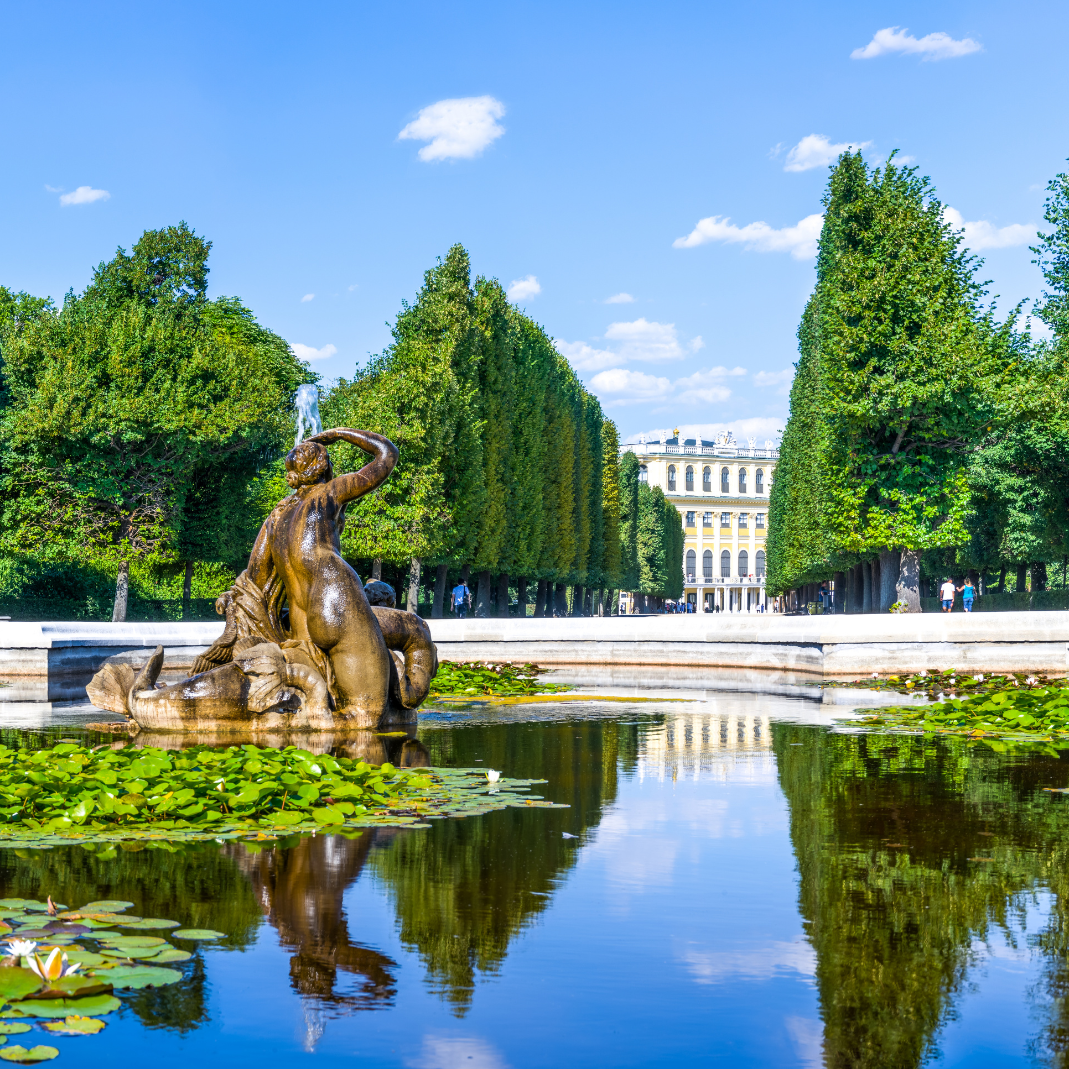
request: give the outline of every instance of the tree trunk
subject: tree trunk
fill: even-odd
[[[418,613],[420,579],[421,573],[421,560],[413,557],[410,561],[407,589],[407,601],[406,606],[408,611],[414,614]]]
[[[896,588],[899,575],[899,555],[898,551],[886,549],[880,552],[880,586],[879,611],[884,614],[889,611],[896,599]]]
[[[478,573],[478,584],[475,616],[481,618],[488,618],[490,610],[490,597],[491,575],[490,570],[484,570]]]
[[[847,584],[846,573],[840,571],[834,574],[833,612],[837,614],[844,613],[847,593]]]
[[[183,589],[183,601],[182,616],[183,620],[189,620],[192,614],[191,607],[192,583],[194,565],[192,560],[185,561],[185,571]]]
[[[509,618],[509,577],[507,572],[501,572],[498,579],[497,616],[500,618]]]
[[[518,580],[518,616],[521,618],[526,618],[527,612],[527,589],[528,581],[524,576]]]
[[[1021,593],[1027,590],[1027,564],[1018,564],[1016,567],[1016,593]]]
[[[1045,562],[1033,562],[1031,566],[1032,588],[1032,592],[1047,590],[1047,571]]]
[[[534,614],[535,618],[542,618],[546,616],[547,586],[547,581],[540,578],[537,582],[535,610]]]
[[[129,562],[124,560],[119,563],[113,608],[112,622],[125,622],[127,613],[129,574]]]
[[[872,570],[872,561],[865,561],[861,563],[862,573],[862,612],[866,614],[873,612],[872,603],[872,591],[873,587]]]
[[[573,593],[572,616],[580,616],[584,615],[585,596],[585,587],[576,585],[573,589]]]
[[[896,600],[904,602],[908,605],[908,613],[921,613],[920,594],[920,556],[918,552],[913,550],[905,550],[900,554],[899,571],[896,589]]]
[[[382,577],[382,558],[377,558],[373,560],[372,569],[372,580],[381,581]]]
[[[618,615],[619,593],[613,588],[609,588],[606,593],[605,608],[605,615],[608,616]]]
[[[583,606],[584,610],[584,615],[591,617],[595,615],[595,606],[594,602],[595,596],[595,591],[591,588],[587,588]]]
[[[567,615],[567,599],[566,584],[562,582],[555,583],[553,603],[551,615],[555,617],[563,617]]]
[[[431,615],[433,619],[440,619],[443,615],[444,598],[447,585],[448,565],[444,563],[438,565],[436,571]]]
[[[1005,592],[1005,581],[1007,573],[1007,567],[1004,563],[1000,569],[998,584],[996,590],[997,593],[1001,593]]]

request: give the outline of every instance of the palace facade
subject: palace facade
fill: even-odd
[[[749,612],[768,609],[765,589],[768,500],[779,451],[768,440],[761,449],[752,438],[745,446],[737,445],[729,434],[715,441],[693,438],[680,439],[677,435],[654,442],[626,443],[621,450],[635,452],[640,464],[640,480],[659,487],[682,515],[685,535],[683,559],[686,601],[698,612],[726,611]]]

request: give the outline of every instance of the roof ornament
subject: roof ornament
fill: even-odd
[[[748,444],[750,451],[751,456],[755,456],[756,441],[755,437],[752,436],[748,438]]]
[[[735,439],[733,434],[729,429],[717,434],[715,439],[716,445],[729,447],[735,445]]]

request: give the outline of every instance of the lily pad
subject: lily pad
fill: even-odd
[[[0,908],[9,909],[25,910],[31,907],[46,910],[47,912],[47,903],[43,903],[36,900],[30,900],[18,898],[6,898],[0,900]]]
[[[14,1045],[0,1050],[0,1058],[13,1062],[26,1064],[42,1062],[56,1058],[60,1052],[57,1048],[45,1045],[37,1045],[28,1049],[20,1045]]]
[[[81,907],[80,912],[87,913],[118,913],[134,907],[134,903],[120,900],[100,900],[91,902]]]
[[[179,929],[171,933],[173,938],[179,938],[191,940],[212,940],[221,938],[225,938],[225,933],[207,929],[198,929],[189,928],[185,929]]]
[[[75,1015],[68,1017],[61,1021],[53,1021],[45,1022],[42,1027],[55,1034],[70,1035],[91,1035],[97,1033],[105,1028],[105,1023],[95,1018]]]
[[[109,935],[100,937],[100,942],[110,947],[161,947],[167,945],[166,940],[160,937],[154,936],[126,935]]]
[[[153,958],[161,952],[159,947],[141,947],[124,945],[114,948],[106,949],[101,952],[104,957],[120,959],[134,959]]]
[[[107,971],[106,976],[116,989],[139,989],[163,986],[178,982],[183,978],[183,974],[178,970],[147,965],[135,965],[125,966],[121,965]]]
[[[0,1021],[0,1034],[4,1035],[13,1034],[20,1034],[31,1030],[32,1026],[23,1022],[12,1022]]]
[[[112,1012],[121,1006],[121,1002],[115,996],[102,994],[80,998],[42,999],[28,999],[19,1002],[5,1011],[5,1015],[28,1017],[60,1018],[72,1015],[91,1016],[102,1016]]]
[[[73,947],[66,950],[68,960],[72,963],[78,963],[85,967],[98,965],[105,960],[101,954],[78,947]]]
[[[121,922],[121,927],[142,930],[165,929],[179,927],[180,922],[165,919],[153,918],[145,918],[132,923]]]
[[[11,1002],[25,998],[42,988],[44,983],[32,970],[18,966],[0,968],[0,1000]]]
[[[109,980],[78,973],[47,982],[45,989],[39,993],[38,998],[44,1000],[56,998],[74,999],[110,993],[113,985]]]
[[[153,964],[162,963],[176,963],[188,960],[193,956],[190,952],[174,949],[166,949],[159,953],[151,959]]]

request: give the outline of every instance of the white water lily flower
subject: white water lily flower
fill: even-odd
[[[43,964],[39,955],[34,954],[29,959],[29,968],[42,979],[48,981],[53,981],[75,973],[80,969],[81,963],[69,963],[66,953],[61,951],[61,947],[55,947]]]
[[[1037,681],[1034,676],[1030,676],[1025,680],[1026,684],[1030,685],[1034,685]]]
[[[981,683],[983,682],[985,678],[983,674],[979,674],[974,677],[975,681]]]
[[[35,951],[38,945],[36,941],[20,939],[16,939],[7,940],[6,947],[9,955],[18,958],[29,956]]]
[[[873,672],[871,677],[875,679],[875,678],[879,678],[879,673],[877,672]]]
[[[925,678],[928,674],[926,670],[921,670],[919,674],[920,678]]]
[[[497,770],[489,769],[486,772],[486,777],[490,783],[495,783],[499,781],[501,773]]]

